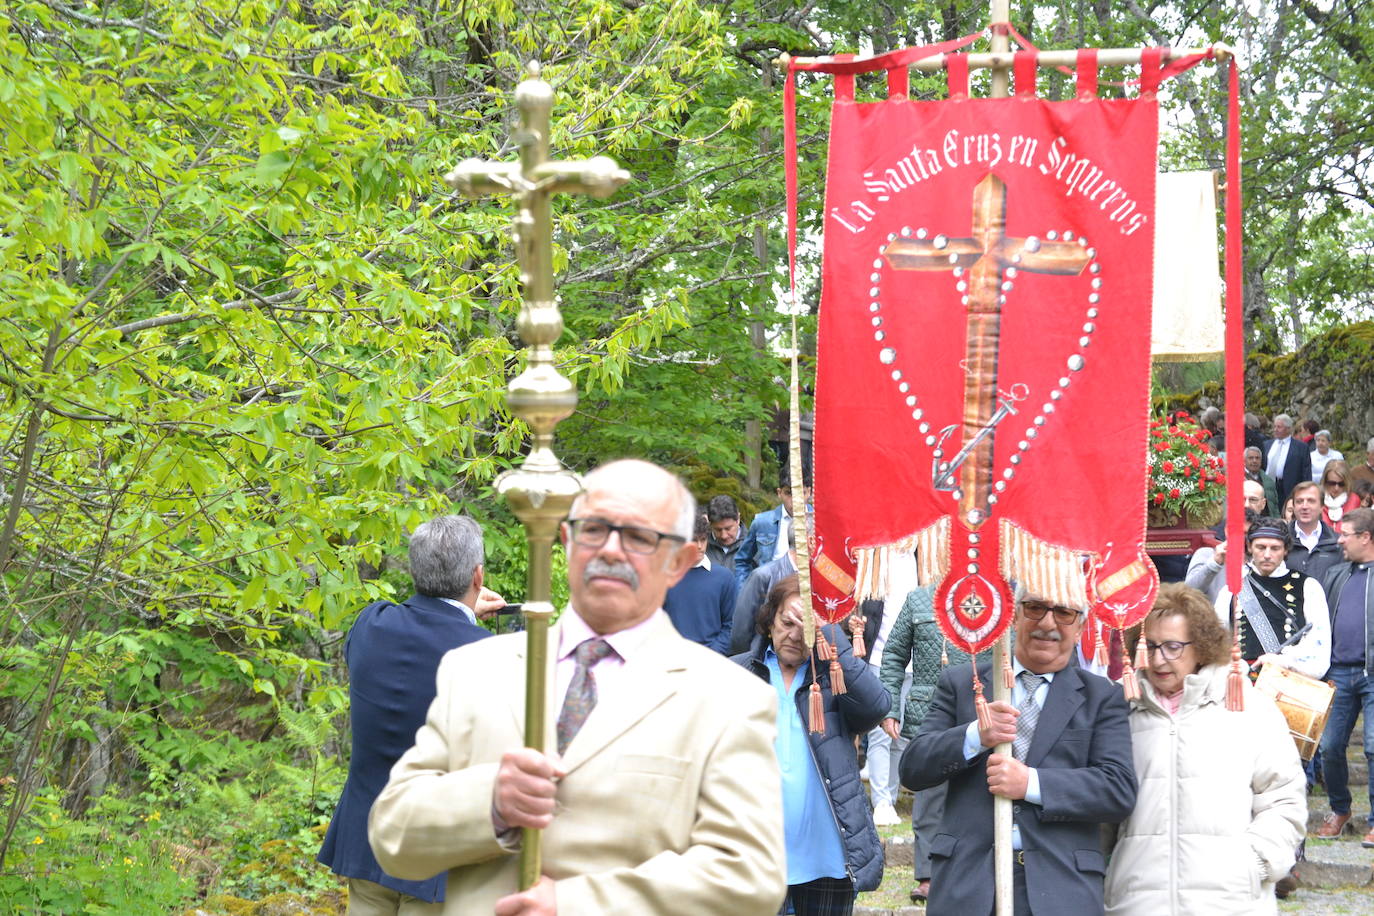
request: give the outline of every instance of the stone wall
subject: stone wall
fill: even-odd
[[[1277,356],[1256,354],[1246,358],[1246,411],[1258,414],[1265,421],[1264,432],[1269,433],[1269,422],[1277,413],[1288,413],[1299,423],[1309,418],[1331,431],[1334,447],[1356,462],[1363,457],[1368,439],[1374,435],[1374,322],[1363,322],[1333,329],[1309,341],[1294,353]],[[1212,405],[1225,408],[1221,385],[1210,383],[1194,393],[1156,398],[1156,410],[1183,408],[1195,412]]]

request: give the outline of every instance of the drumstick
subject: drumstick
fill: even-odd
[[[1281,644],[1276,652],[1271,654],[1279,654],[1283,649],[1295,644],[1305,637],[1312,627],[1312,623],[1307,623],[1292,636]],[[1249,666],[1252,672],[1259,667],[1260,662],[1257,660]]]

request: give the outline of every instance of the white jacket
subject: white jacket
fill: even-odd
[[[1121,824],[1106,878],[1105,899],[1108,916],[1167,916],[1277,913],[1272,884],[1294,865],[1296,847],[1304,835],[1307,815],[1305,777],[1286,722],[1272,701],[1246,684],[1243,713],[1225,709],[1227,666],[1211,665],[1186,678],[1182,705],[1173,717],[1160,705],[1143,671],[1138,673],[1142,697],[1131,705],[1130,723],[1139,789],[1135,811]]]

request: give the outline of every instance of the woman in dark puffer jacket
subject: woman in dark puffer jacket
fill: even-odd
[[[822,661],[817,672],[803,641],[798,577],[792,575],[774,585],[756,619],[757,634],[749,651],[732,659],[774,686],[779,699],[776,747],[781,769],[790,902],[796,914],[850,914],[857,892],[878,888],[883,875],[883,851],[860,778],[854,739],[874,727],[888,711],[891,699],[868,664],[853,655],[851,645],[838,625],[821,628],[836,651],[846,690],[838,696],[832,692],[829,665]],[[810,732],[813,682],[818,688],[824,733]]]

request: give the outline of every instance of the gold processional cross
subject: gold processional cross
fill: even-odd
[[[495,485],[526,528],[529,547],[526,600],[523,607],[528,640],[525,686],[525,745],[540,751],[545,750],[547,633],[554,607],[551,602],[551,550],[559,526],[581,488],[579,477],[564,467],[553,451],[554,428],[577,407],[577,389],[554,365],[553,347],[564,329],[553,285],[550,198],[554,193],[577,193],[606,198],[631,178],[609,157],[561,161],[549,159],[550,112],[553,104],[553,88],[541,78],[538,63],[530,63],[528,77],[515,88],[521,126],[512,136],[520,155],[519,162],[488,162],[470,158],[458,164],[444,179],[455,191],[472,198],[505,192],[514,194],[519,204],[514,230],[524,296],[516,327],[530,351],[525,370],[508,384],[507,404],[513,413],[526,421],[533,437],[530,452],[520,467],[501,474]],[[539,830],[523,829],[520,863],[520,887],[526,890],[539,880],[541,866],[541,838]]]
[[[967,317],[962,449],[956,457],[936,471],[936,488],[953,490],[953,474],[959,474],[959,516],[969,530],[977,530],[987,518],[993,480],[995,427],[1011,412],[1014,397],[999,394],[997,379],[1001,308],[1017,271],[1070,276],[1080,274],[1091,260],[1084,247],[1076,243],[1005,236],[1007,186],[991,172],[974,187],[971,238],[896,239],[885,247],[884,256],[893,269],[926,271],[967,270]]]

